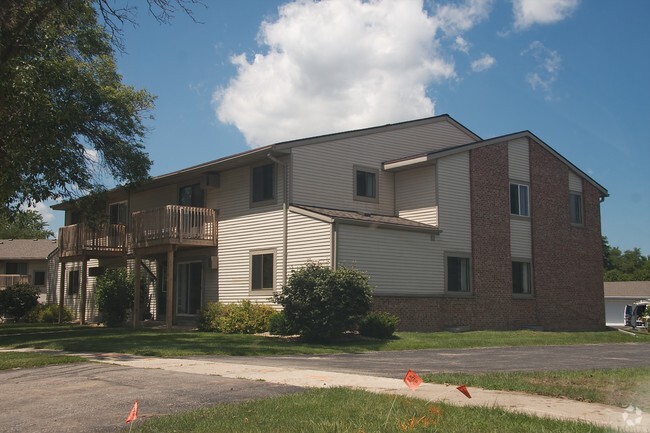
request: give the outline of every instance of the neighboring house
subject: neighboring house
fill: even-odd
[[[107,206],[108,223],[94,229],[80,221],[71,202],[52,207],[66,212],[66,226],[60,229],[59,269],[64,269],[58,285],[61,300],[89,318],[92,277],[113,266],[130,266],[137,278],[145,276],[149,289],[149,315],[168,324],[195,316],[202,306],[217,300],[228,303],[244,299],[267,303],[274,290],[279,290],[294,270],[309,261],[355,267],[368,273],[374,292],[374,308],[398,314],[403,330],[436,330],[461,326],[498,329],[541,327],[548,329],[601,329],[605,323],[599,203],[608,195],[607,190],[529,131],[484,140],[447,115],[275,144],[159,176],[134,189],[120,188],[110,191]]]
[[[606,317],[606,326],[622,326],[625,324],[624,317],[625,306],[630,305],[640,300],[646,300],[650,299],[650,281],[622,281],[618,282],[604,282],[604,293]]]
[[[48,275],[47,257],[56,249],[57,245],[56,240],[38,239],[4,239],[0,241],[0,288],[4,288],[16,284],[31,284],[37,287],[41,291],[40,301],[44,302],[45,298]]]

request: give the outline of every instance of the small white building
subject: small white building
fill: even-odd
[[[39,239],[0,239],[0,288],[11,286],[15,284],[31,284],[39,288],[41,294],[40,299],[41,302],[45,302],[46,286],[48,279],[48,273],[47,258],[57,247],[57,240]]]
[[[606,326],[624,326],[624,313],[625,305],[631,304],[642,299],[646,299],[650,298],[650,281],[623,281],[619,282],[604,282],[604,289],[606,316]]]

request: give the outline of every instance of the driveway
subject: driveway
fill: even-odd
[[[4,433],[25,433],[116,432],[125,427],[125,420],[135,400],[139,400],[141,411],[140,418],[190,410],[224,403],[263,398],[302,391],[301,388],[262,382],[157,370],[140,369],[97,363],[78,363],[20,370],[0,371],[0,431]]]

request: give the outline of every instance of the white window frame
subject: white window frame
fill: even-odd
[[[510,214],[513,216],[528,218],[530,217],[530,186],[525,183],[514,181],[510,181],[509,186],[509,198]],[[512,191],[514,185],[517,189],[517,201],[516,206],[517,208],[515,212],[513,212],[513,208]],[[521,205],[525,200],[525,207]]]
[[[118,202],[113,202],[108,205],[108,213],[109,223],[114,224],[119,224],[128,225],[129,217],[128,205],[128,201],[120,201]],[[112,222],[111,219],[111,208],[115,206],[121,206],[119,205],[124,205],[126,210],[126,214],[124,215],[125,219],[124,222]],[[119,216],[118,214],[118,218],[119,220]]]
[[[445,289],[446,294],[461,295],[468,295],[472,293],[472,266],[471,255],[467,253],[461,253],[449,252],[444,254]],[[456,290],[451,290],[449,282],[450,275],[449,274],[449,259],[453,259],[466,260],[466,274],[467,282],[466,280],[467,287],[466,289]],[[462,271],[462,263],[461,265],[461,273]]]
[[[249,291],[251,294],[268,293],[273,291],[276,285],[277,249],[266,249],[264,250],[252,250],[249,254]],[[272,264],[271,287],[264,287],[264,256],[272,254]],[[261,287],[257,288],[254,288],[254,258],[258,256],[262,256],[261,271],[262,271],[261,280]]]
[[[584,226],[584,213],[583,196],[581,192],[575,191],[569,191],[569,209],[570,223],[575,226]]]
[[[379,200],[379,169],[367,167],[359,166],[354,165],[353,168],[353,194],[354,200],[377,203]],[[374,176],[374,184],[373,182],[374,195],[358,195],[358,177],[359,173],[366,173],[370,174]]]
[[[512,261],[512,290],[513,296],[518,297],[528,297],[532,296],[534,292],[533,271],[532,267],[532,263],[530,259],[523,259],[513,258]],[[522,287],[522,291],[515,291],[516,284],[515,277],[515,264],[519,264],[523,265],[522,274],[522,278],[526,279],[526,273],[527,275],[527,281],[522,280],[520,283]]]

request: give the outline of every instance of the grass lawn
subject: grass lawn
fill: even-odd
[[[431,374],[423,376],[424,382],[435,383],[466,384],[470,387],[478,387],[487,389],[516,391],[558,397],[564,397],[576,400],[601,403],[621,407],[626,407],[631,404],[646,411],[650,411],[650,367],[576,371],[536,372],[506,372],[473,374],[457,373],[443,373]]]
[[[441,332],[431,333],[398,333],[395,338],[388,340],[379,340],[351,337],[328,344],[308,344],[298,340],[249,335],[232,335],[180,330],[171,331],[147,329],[136,330],[73,326],[14,324],[2,324],[0,328],[0,346],[19,348],[27,347],[57,349],[75,352],[116,352],[163,357],[209,355],[269,355],[315,354],[371,351],[512,346],[588,344],[605,343],[650,342],[650,335],[633,336],[615,331],[589,332],[490,331],[479,331],[460,333]]]
[[[519,432],[581,432],[588,433],[607,432],[607,429],[587,424],[552,420],[511,413],[498,409],[470,407],[464,408],[403,397],[396,397],[340,388],[328,389],[316,389],[293,395],[270,399],[216,406],[175,415],[157,417],[144,421],[137,420],[132,432],[182,432],[186,433],[215,432],[342,432],[360,433],[371,432],[443,432],[447,433],[474,432],[512,433]],[[146,402],[142,401],[140,405],[140,416],[146,417]]]
[[[28,368],[37,367],[55,364],[63,364],[81,362],[85,362],[85,359],[75,356],[68,356],[49,354],[26,352],[0,352],[0,370],[14,369],[19,368],[23,369]]]

